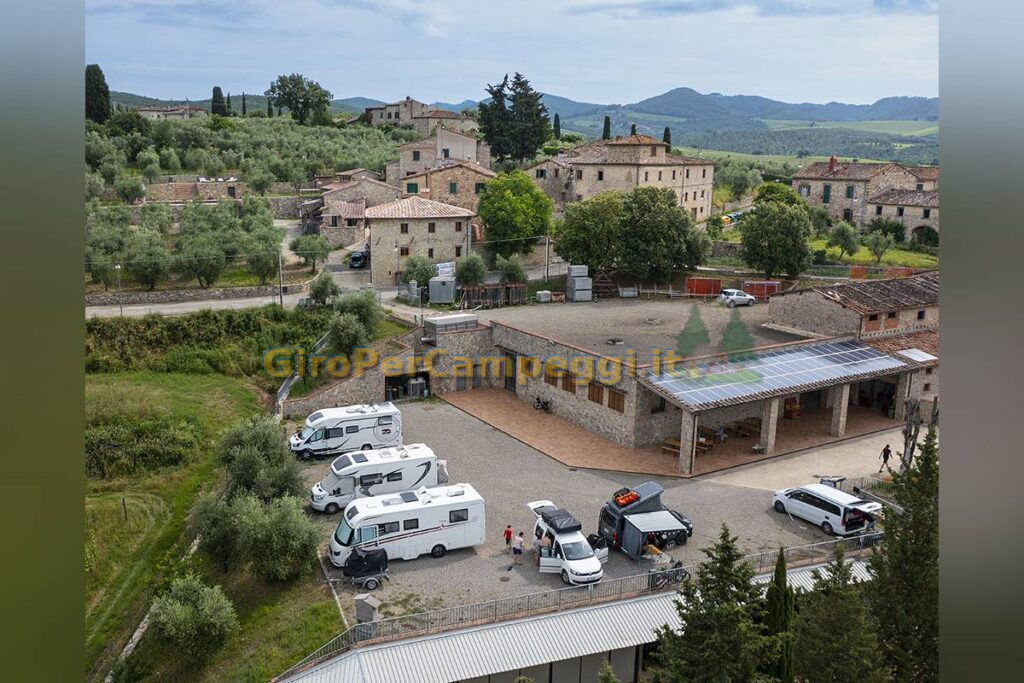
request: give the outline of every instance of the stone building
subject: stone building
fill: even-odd
[[[551,199],[560,214],[568,202],[579,201],[609,189],[628,191],[638,187],[655,187],[672,189],[680,204],[698,221],[704,221],[711,214],[714,168],[714,161],[670,154],[668,144],[646,135],[632,135],[627,137],[600,141],[576,148],[563,155],[540,162],[525,170]]]
[[[399,147],[399,159],[386,165],[386,182],[399,187],[405,177],[433,168],[444,160],[461,161],[472,161],[486,168],[490,167],[490,147],[484,142],[471,135],[467,135],[439,126],[429,137],[404,144]]]
[[[872,218],[884,218],[901,222],[907,227],[907,238],[926,242],[931,241],[929,231],[939,232],[939,202],[938,191],[926,191],[899,189],[890,189],[869,199],[873,209]]]
[[[134,110],[144,118],[152,120],[169,119],[188,119],[196,117],[203,117],[207,116],[207,112],[202,108],[194,106],[173,106],[169,107],[139,107]]]
[[[438,166],[403,178],[401,190],[407,195],[416,195],[464,208],[476,213],[478,206],[478,196],[486,182],[497,175],[494,171],[470,161],[442,162]]]
[[[348,246],[363,238],[365,231],[364,213],[366,208],[393,201],[399,198],[399,189],[385,183],[366,177],[359,177],[353,180],[325,185],[318,216],[319,232],[327,238],[333,246]]]
[[[430,108],[427,105],[408,96],[405,99],[375,107],[365,108],[364,118],[371,126],[396,125],[412,126],[414,117],[418,116]]]
[[[479,128],[479,123],[474,119],[459,113],[441,109],[428,109],[412,118],[413,128],[423,136],[428,136],[441,126],[453,131],[473,136]]]
[[[394,286],[399,280],[403,264],[410,255],[419,254],[434,262],[452,262],[469,253],[471,221],[476,215],[473,211],[453,205],[412,196],[365,209],[365,217],[371,254],[371,282],[377,286]]]
[[[814,162],[802,168],[793,175],[792,186],[811,206],[823,206],[834,220],[847,222],[858,227],[866,225],[875,215],[871,198],[891,189],[916,189],[919,179],[912,173],[897,163],[873,163],[839,162],[834,155],[828,162]]]
[[[919,191],[937,191],[939,188],[939,179],[940,169],[936,166],[919,166],[917,167],[907,167],[907,170],[917,178],[915,189]]]

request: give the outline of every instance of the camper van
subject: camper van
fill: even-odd
[[[355,451],[365,451],[402,445],[401,413],[391,402],[378,404],[321,409],[308,417],[302,429],[290,438],[289,445],[292,452],[302,459],[320,458]]]
[[[413,490],[422,487],[433,487],[448,483],[446,461],[438,460],[433,450],[424,444],[411,444],[387,449],[352,452],[338,457],[331,463],[330,472],[325,478],[311,487],[310,500],[311,508],[333,515],[356,498]]]
[[[870,531],[874,529],[876,518],[882,513],[882,505],[876,502],[861,499],[825,484],[810,484],[803,486],[776,491],[773,497],[773,508],[780,513],[786,513],[805,520],[821,528],[826,535],[836,535],[843,536]]]
[[[469,483],[451,485],[387,495],[355,499],[346,507],[335,532],[330,538],[329,553],[332,564],[341,568],[354,548],[370,549],[377,548],[385,549],[389,559],[411,560],[427,552],[436,559],[444,556],[447,551],[480,545],[485,542],[485,515],[484,500]]]

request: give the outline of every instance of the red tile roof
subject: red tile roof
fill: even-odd
[[[792,293],[804,291],[814,291],[824,297],[837,302],[863,315],[879,313],[903,309],[919,308],[939,305],[939,271],[933,270],[916,274],[908,277],[845,283],[839,285],[805,288],[778,293],[772,296],[786,296]]]
[[[865,344],[910,364],[922,367],[934,366],[939,364],[939,333],[937,329],[923,331],[877,338],[865,338],[861,340]],[[936,360],[917,361],[898,352],[911,349],[916,349],[936,357]]]
[[[467,218],[475,216],[474,212],[463,208],[444,203],[413,196],[366,209],[365,217],[369,219],[432,218]]]
[[[909,206],[935,208],[939,207],[939,193],[936,191],[923,191],[900,189],[891,189],[874,196],[869,199],[869,203],[879,204]]]
[[[411,175],[406,176],[401,180],[405,181],[409,179],[423,176],[429,173],[435,174],[445,170],[462,166],[481,175],[492,178],[497,176],[497,173],[492,170],[474,162],[467,160],[449,160],[441,160],[438,164],[431,168]]]
[[[635,134],[629,136],[603,141],[597,144],[618,145],[655,145],[669,147],[668,143],[662,141],[644,134]]]
[[[829,162],[814,162],[802,168],[793,175],[793,179],[835,179],[858,180],[869,180],[887,168],[899,165],[892,163],[871,163],[849,162],[837,162],[833,170],[829,172]]]
[[[908,171],[921,180],[928,180],[930,181],[939,179],[940,168],[936,166],[919,166],[917,167],[906,167]]]

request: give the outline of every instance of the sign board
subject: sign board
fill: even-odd
[[[454,276],[455,272],[455,263],[453,262],[437,263],[437,276]]]

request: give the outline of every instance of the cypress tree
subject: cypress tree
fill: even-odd
[[[663,141],[671,146],[671,136],[670,129],[667,125],[664,130],[663,137]]]
[[[211,114],[225,116],[227,115],[227,109],[221,88],[218,86],[213,87],[211,102]]]
[[[271,100],[268,96],[267,101],[267,114],[268,118],[273,117],[274,114]]]
[[[229,91],[226,97],[226,111],[228,116],[232,115],[232,108],[231,95]]]
[[[278,105],[280,106],[277,106],[277,116],[282,116],[282,106]]]
[[[242,108],[241,113],[244,118],[247,114],[246,96],[244,92],[243,91],[242,98]]]
[[[90,64],[85,67],[85,116],[90,120],[102,124],[110,117],[112,111],[109,88],[105,80],[105,76],[98,64]]]
[[[605,115],[604,119],[602,135],[602,139],[611,139],[611,125],[610,116]]]
[[[769,635],[777,638],[778,652],[776,660],[770,663],[767,672],[782,683],[792,683],[794,679],[793,660],[793,635],[795,592],[793,588],[788,586],[785,557],[782,549],[780,548],[772,582],[768,585],[766,595],[766,623]]]
[[[512,79],[509,90],[512,138],[511,143],[511,158],[518,160],[528,159],[536,155],[537,151],[551,136],[551,129],[546,107],[542,101],[542,95],[533,88],[526,77],[517,72]]]
[[[560,125],[560,118],[558,113],[555,113],[554,118],[553,127],[554,139],[560,139],[561,134]]]
[[[630,136],[635,135],[637,134],[636,125],[634,122],[632,125],[631,123]]]

